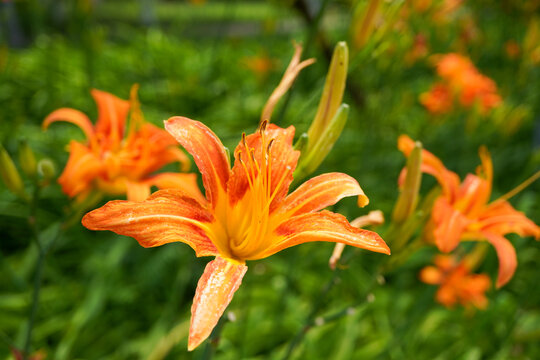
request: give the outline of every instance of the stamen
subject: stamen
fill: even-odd
[[[264,131],[265,133],[268,124],[268,120],[264,120],[260,123],[259,127],[258,132],[262,134]]]
[[[251,177],[246,165],[242,159],[241,156],[242,152],[240,150],[238,160],[241,164],[246,174],[246,177],[248,181],[249,186],[251,191],[253,191],[253,184],[251,180]]]
[[[509,199],[517,194],[533,183],[539,178],[540,178],[540,171],[538,171],[515,188],[507,193],[498,198],[496,201],[504,201]]]

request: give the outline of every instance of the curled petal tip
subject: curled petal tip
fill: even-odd
[[[363,194],[358,196],[358,200],[357,203],[359,207],[364,207],[369,204],[369,199],[365,194],[364,196]]]

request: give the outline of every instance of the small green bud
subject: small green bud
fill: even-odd
[[[28,144],[24,139],[20,144],[19,151],[19,160],[20,166],[23,172],[30,177],[35,177],[37,169],[37,164],[36,159],[34,153],[31,148]]]
[[[48,158],[43,158],[45,159],[40,160],[37,165],[38,174],[45,180],[49,180],[55,177],[56,171],[55,166],[52,160]]]

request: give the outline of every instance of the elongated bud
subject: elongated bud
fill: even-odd
[[[408,158],[406,168],[406,176],[393,212],[393,221],[396,223],[401,223],[408,219],[416,208],[421,181],[422,145],[420,142],[416,142],[415,145]]]
[[[35,177],[37,169],[37,164],[36,159],[34,153],[28,144],[26,140],[21,141],[19,149],[19,158],[20,166],[23,172],[30,177]]]
[[[296,171],[294,176],[301,178],[306,176],[316,170],[328,154],[339,137],[347,121],[349,110],[349,106],[346,104],[342,104],[337,112],[321,134],[318,139],[308,138],[308,151],[301,157]],[[309,145],[313,139],[318,141],[312,146]]]
[[[312,150],[313,146],[317,143],[319,138],[334,117],[342,103],[346,82],[348,66],[348,48],[346,42],[339,42],[335,47],[328,72],[326,78],[324,89],[319,103],[317,112],[311,125],[308,131],[309,144],[308,151]]]
[[[381,0],[370,0],[364,15],[360,24],[357,28],[356,33],[354,37],[355,41],[354,41],[357,48],[362,48],[367,42],[373,30],[375,19],[378,9]]]
[[[38,162],[37,169],[39,174],[43,179],[47,181],[55,177],[56,171],[55,166],[52,160],[48,158],[44,158]]]
[[[13,161],[5,149],[1,144],[0,147],[0,175],[7,188],[15,194],[23,198],[27,198],[22,180],[18,171]]]
[[[307,149],[308,141],[308,137],[307,133],[302,133],[295,144],[294,145],[294,150],[297,150],[301,152],[302,153],[303,152]]]

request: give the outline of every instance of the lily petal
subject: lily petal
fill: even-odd
[[[499,261],[499,269],[496,286],[499,288],[506,284],[513,276],[517,267],[517,256],[514,248],[510,241],[502,236],[488,232],[482,232],[487,239],[494,247],[496,251]]]
[[[186,243],[195,250],[197,256],[217,255],[217,249],[209,238],[213,235],[207,231],[207,224],[214,220],[213,215],[201,204],[178,189],[159,190],[143,202],[123,201],[111,201],[102,207],[86,214],[82,220],[83,225],[91,230],[109,230],[121,235],[133,237],[144,247],[153,247],[176,241]]]
[[[58,182],[62,187],[63,192],[72,197],[86,190],[91,187],[93,179],[97,177],[103,170],[103,166],[100,160],[95,156],[93,152],[84,145],[75,141],[70,141],[70,155],[67,164],[58,180]]]
[[[146,200],[150,195],[151,191],[150,190],[150,185],[144,182],[140,182],[126,181],[127,195],[127,199],[131,201],[136,201],[138,202]]]
[[[158,174],[148,179],[147,181],[150,185],[158,187],[160,189],[180,189],[184,192],[189,196],[194,198],[202,204],[206,204],[206,200],[202,194],[197,183],[197,178],[196,174],[190,173],[171,173],[167,172]]]
[[[111,142],[110,146],[117,146],[124,135],[125,125],[130,106],[129,101],[121,99],[109,93],[95,89],[92,89],[91,94],[95,101],[98,109],[99,116],[95,128],[97,133],[103,134],[105,138]]]
[[[480,215],[478,219],[478,227],[488,232],[504,235],[510,233],[515,233],[521,236],[533,236],[537,241],[540,237],[540,227],[538,226],[523,213],[514,209],[509,202],[502,200],[498,200],[488,205],[486,209]]]
[[[310,179],[297,188],[297,189],[286,197],[282,206],[283,211],[290,212],[292,216],[310,212],[315,212],[323,209],[336,203],[341,199],[345,197],[357,195],[362,198],[362,202],[368,203],[369,201],[356,180],[348,175],[341,173],[326,173]]]
[[[207,127],[202,123],[183,117],[176,116],[165,121],[165,129],[193,156],[194,160],[202,175],[203,183],[208,201],[215,208],[218,201],[218,194],[225,194],[227,187],[227,181],[229,180],[230,168],[228,157],[225,149],[218,137]]]
[[[342,215],[323,210],[318,213],[309,213],[293,217],[285,221],[274,230],[279,239],[256,258],[264,258],[282,250],[303,243],[316,241],[337,242],[385,254],[390,254],[390,250],[384,241],[377,233],[370,231],[356,228],[350,225],[346,218]]]
[[[220,257],[216,257],[216,259],[208,263],[201,278],[198,283],[191,311],[192,315],[189,334],[188,345],[189,352],[194,349],[209,336],[232,299],[234,294],[239,287],[243,277],[247,270],[247,265],[233,263]]]
[[[436,227],[434,231],[435,242],[440,251],[445,252],[449,252],[453,250],[457,247],[462,236],[467,226],[470,222],[461,212],[455,209],[447,202],[446,198],[440,197],[436,201],[433,207],[432,214],[432,218]]]
[[[471,218],[478,216],[478,215],[486,205],[491,194],[491,183],[484,179],[476,175],[468,174],[458,190],[457,198],[455,202],[454,207]]]
[[[53,112],[47,116],[42,125],[42,129],[46,130],[51,123],[59,121],[64,121],[69,122],[76,125],[83,131],[85,135],[88,140],[92,139],[94,135],[94,129],[92,124],[88,117],[83,113],[75,109],[67,108],[62,108]]]

